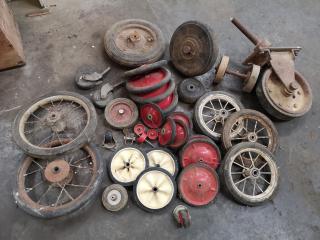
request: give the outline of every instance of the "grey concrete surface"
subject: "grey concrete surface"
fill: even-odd
[[[41,17],[27,18],[24,14],[38,9],[26,1],[14,1],[10,3],[20,27],[27,61],[27,65],[21,68],[0,73],[0,239],[30,239],[34,240],[75,239],[240,239],[294,239],[315,240],[320,239],[320,139],[320,98],[318,92],[320,85],[319,77],[320,73],[320,2],[316,0],[276,0],[264,1],[244,0],[240,1],[232,0],[165,0],[134,1],[116,0],[69,0],[67,1],[48,1],[57,5],[50,8],[51,14]],[[16,172],[22,153],[11,140],[11,124],[20,106],[37,96],[55,90],[76,91],[89,96],[87,91],[78,91],[74,85],[73,78],[77,67],[83,64],[93,64],[102,69],[108,64],[113,68],[107,79],[115,82],[122,69],[107,58],[103,48],[102,39],[105,32],[116,21],[128,18],[142,18],[158,24],[163,31],[168,42],[175,28],[184,21],[194,19],[210,24],[218,34],[220,47],[224,52],[232,57],[233,62],[241,62],[251,50],[252,46],[229,21],[229,16],[237,16],[260,36],[267,37],[275,46],[290,45],[300,45],[303,49],[297,59],[296,67],[310,82],[314,95],[313,107],[304,117],[287,122],[276,122],[280,138],[280,147],[276,154],[281,174],[280,189],[274,200],[262,206],[253,208],[238,205],[223,193],[219,194],[215,203],[206,208],[190,208],[192,219],[192,227],[186,230],[176,228],[172,219],[171,212],[175,204],[181,203],[177,198],[174,204],[161,213],[153,214],[147,213],[137,207],[131,199],[127,208],[120,213],[114,214],[105,211],[97,198],[86,210],[74,216],[51,220],[41,220],[31,217],[15,206],[11,193]],[[221,86],[209,88],[226,90],[239,96],[247,108],[261,109],[255,96],[241,93],[237,80],[227,79]],[[99,127],[97,131],[96,143],[100,143],[102,134],[106,127],[103,123],[103,112],[99,110]],[[108,151],[100,150],[107,162],[109,155]],[[174,71],[177,82],[182,78]],[[110,181],[105,177],[103,184],[107,185]],[[165,58],[169,59],[167,50]]]

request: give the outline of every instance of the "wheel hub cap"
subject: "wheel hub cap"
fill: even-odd
[[[46,167],[44,171],[44,176],[46,180],[50,182],[58,185],[61,184],[65,184],[71,181],[72,177],[72,173],[69,163],[64,160],[58,159],[49,163]]]

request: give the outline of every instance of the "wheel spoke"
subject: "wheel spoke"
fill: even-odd
[[[253,184],[253,189],[252,196],[255,196],[256,183],[256,179],[254,179]]]
[[[249,176],[242,179],[235,183],[234,184],[236,185],[244,181],[249,178],[249,177]]]
[[[215,117],[212,118],[212,119],[207,122],[205,122],[206,125],[215,120]]]
[[[259,178],[266,182],[266,183],[270,185],[270,182],[266,180],[266,179],[261,176],[259,176]]]
[[[255,122],[254,129],[253,133],[256,133],[256,130],[258,122],[257,119]]]
[[[245,188],[247,180],[248,179],[245,179],[242,189],[243,194],[245,189]]]
[[[57,206],[58,202],[59,204],[60,197],[61,197],[64,190],[64,188],[65,186],[62,187],[59,185],[61,188],[61,190],[58,196],[54,205],[56,208]]]
[[[87,188],[90,186],[86,185],[72,184],[66,184],[66,186],[79,187],[83,188]]]
[[[42,140],[38,145],[39,146],[47,141],[48,139],[52,139],[54,135],[54,133],[52,133],[52,134]]]
[[[257,181],[256,180],[256,185],[261,192],[262,194],[264,192],[259,185]]]
[[[43,169],[43,166],[34,160],[31,161],[34,163],[42,169]]]
[[[218,99],[219,103],[221,107],[222,110],[223,108],[223,106],[220,99]]]
[[[212,110],[215,111],[215,109],[211,107],[209,107],[205,105],[204,108],[207,108]]]
[[[216,128],[217,122],[215,121],[212,131],[214,132]]]
[[[25,191],[28,192],[32,191],[34,189],[38,186],[42,184],[43,183],[45,182],[41,181],[35,185],[34,186],[30,188],[26,188]]]
[[[24,176],[27,176],[33,174],[42,170],[41,168],[38,169],[28,173],[25,173]]]
[[[263,127],[256,131],[256,133],[257,134],[266,128]]]
[[[41,195],[37,202],[37,204],[39,204],[42,198],[52,189],[52,185],[49,185],[49,186],[45,192]]]
[[[245,166],[238,163],[234,161],[233,164],[239,165],[237,166],[244,168],[242,169],[247,169]]]
[[[268,163],[266,161],[265,164],[264,164],[258,169],[260,170],[264,168]]]
[[[86,157],[79,159],[73,162],[73,160],[70,161],[70,165],[72,162],[72,164],[76,164],[84,160],[88,159],[91,155],[87,155]]]

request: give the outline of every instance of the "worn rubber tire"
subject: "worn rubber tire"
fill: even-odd
[[[178,86],[178,93],[181,101],[187,103],[192,104],[196,102],[200,97],[204,95],[206,91],[204,85],[198,80],[194,78],[187,78],[189,79],[184,79]]]
[[[102,204],[106,210],[108,210],[112,212],[116,212],[121,210],[126,207],[128,200],[128,195],[127,191],[122,185],[118,184],[113,184],[105,188],[102,195]],[[119,192],[121,196],[121,199],[119,203],[115,205],[110,204],[108,201],[108,191],[113,191],[111,190],[115,190]]]
[[[141,75],[149,73],[149,72],[159,68],[164,68],[163,66],[167,64],[167,60],[161,60],[150,64],[146,64],[142,65],[137,68],[130,70],[124,72],[123,76],[126,77],[133,77],[137,75]]]

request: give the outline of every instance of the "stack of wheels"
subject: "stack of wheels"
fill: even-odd
[[[79,94],[68,92],[57,92],[52,94],[43,96],[33,101],[21,110],[14,121],[13,126],[13,137],[18,146],[26,153],[21,162],[18,171],[13,193],[16,204],[22,209],[31,215],[42,218],[51,218],[58,217],[75,212],[85,206],[94,198],[98,191],[103,177],[104,169],[103,162],[96,147],[88,143],[93,136],[97,125],[97,118],[94,106],[89,100]]]
[[[178,95],[175,86],[175,82],[172,78],[171,73],[168,69],[163,66],[167,63],[166,59],[155,63],[143,65],[135,69],[126,72],[125,76],[131,78],[126,83],[126,89],[128,90],[130,98],[137,103],[140,104],[140,116],[145,125],[151,128],[157,128],[161,126],[166,116],[176,108],[178,101]]]

